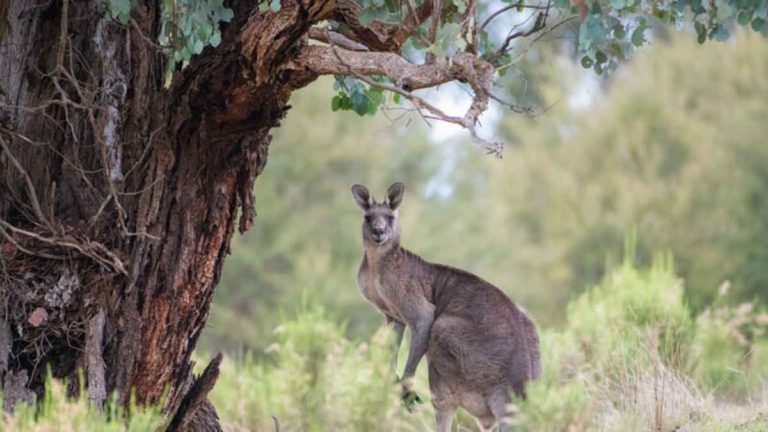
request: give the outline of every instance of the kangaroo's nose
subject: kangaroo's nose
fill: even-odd
[[[380,236],[384,234],[384,229],[382,228],[373,227],[372,232],[375,236]]]

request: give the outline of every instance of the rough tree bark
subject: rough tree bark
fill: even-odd
[[[290,93],[324,74],[349,75],[404,96],[421,112],[466,127],[478,143],[491,152],[498,151],[497,144],[478,137],[474,127],[489,101],[494,67],[469,47],[448,61],[428,57],[424,64],[413,64],[399,53],[404,43],[426,19],[440,21],[440,1],[423,1],[397,24],[374,22],[365,27],[358,18],[362,7],[354,0],[281,0],[280,12],[260,12],[254,0],[227,1],[236,19],[223,26],[220,46],[207,48],[184,69],[176,71],[168,87],[163,79],[168,57],[156,43],[162,25],[160,1],[137,1],[127,26],[111,20],[103,2],[67,0],[0,0],[0,301],[0,388],[5,394],[6,409],[42,394],[46,367],[57,377],[69,377],[73,393],[80,388],[77,371],[83,369],[88,397],[98,405],[113,391],[126,403],[134,394],[139,403],[165,403],[169,429],[218,430],[214,409],[205,399],[217,376],[220,356],[213,359],[200,377],[192,377],[190,357],[208,315],[210,304],[234,230],[247,231],[254,219],[252,185],[266,164],[271,131],[285,114]],[[449,116],[410,91],[453,81],[467,82],[475,95],[464,116]],[[312,25],[334,19],[338,31]],[[388,75],[390,83],[369,80],[372,75]],[[541,13],[529,34],[544,27]],[[469,22],[474,9],[468,8],[462,21]],[[326,45],[309,44],[310,37]]]
[[[99,2],[4,0],[0,2],[0,272],[0,377],[8,408],[43,391],[44,372],[49,366],[56,377],[69,377],[75,392],[79,367],[86,371],[88,397],[99,404],[115,390],[125,402],[133,392],[140,403],[157,403],[166,390],[170,429],[217,430],[215,412],[204,402],[218,372],[218,357],[199,378],[192,378],[190,357],[207,317],[210,304],[234,230],[247,231],[253,220],[252,184],[266,163],[271,130],[284,116],[291,91],[312,81],[316,75],[283,71],[282,65],[293,55],[311,25],[329,15],[335,2],[283,1],[282,11],[264,16],[251,0],[229,2],[237,18],[223,28],[222,44],[208,48],[164,87],[166,57],[155,43],[160,27],[159,2],[140,2],[133,12],[130,26],[115,23]]]

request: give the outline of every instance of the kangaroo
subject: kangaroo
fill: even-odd
[[[444,265],[429,262],[400,246],[400,229],[397,209],[403,201],[405,186],[397,181],[389,187],[384,202],[376,203],[365,186],[352,185],[353,198],[365,215],[362,227],[364,253],[357,277],[359,287],[364,297],[381,311],[396,333],[395,366],[405,327],[411,332],[411,342],[404,371],[400,381],[403,388],[403,398],[410,411],[419,398],[412,390],[413,376],[422,357],[427,356],[429,385],[436,416],[437,432],[449,432],[456,409],[462,407],[476,418],[482,429],[489,429],[498,424],[501,432],[511,430],[502,420],[507,416],[512,393],[524,399],[526,382],[539,378],[541,373],[538,331],[530,317],[505,294],[492,284],[468,272]]]

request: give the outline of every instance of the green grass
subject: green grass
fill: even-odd
[[[66,390],[60,381],[48,380],[46,387],[46,394],[42,402],[32,405],[22,403],[17,405],[15,411],[12,415],[6,414],[0,416],[0,431],[8,432],[142,432],[158,430],[166,423],[158,408],[151,408],[139,409],[131,407],[130,414],[113,400],[107,402],[103,410],[99,410],[85,399],[75,399],[66,397]]]
[[[557,432],[562,431],[768,431],[768,385],[768,342],[764,336],[768,316],[750,304],[728,306],[727,289],[721,289],[721,298],[699,316],[693,316],[685,301],[683,281],[675,276],[670,258],[661,256],[649,269],[638,269],[627,261],[568,305],[566,323],[562,329],[542,329],[543,377],[528,387],[528,400],[515,402],[512,421],[519,431]],[[420,431],[432,429],[433,421],[424,363],[417,373],[416,386],[426,403],[410,414],[400,404],[400,391],[392,365],[392,332],[384,326],[366,340],[354,341],[346,338],[344,325],[326,314],[320,307],[303,307],[293,318],[276,327],[266,355],[224,360],[221,376],[210,396],[227,431],[272,431],[274,415],[283,431]],[[102,413],[84,401],[65,399],[62,385],[52,382],[44,402],[35,406],[20,405],[14,415],[0,418],[1,431],[150,431],[162,426],[163,420],[157,409],[131,411],[130,417],[113,403]],[[477,430],[471,417],[460,411],[455,431]]]

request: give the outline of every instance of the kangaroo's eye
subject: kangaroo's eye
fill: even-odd
[[[388,224],[392,225],[391,224],[394,222],[394,217],[392,216],[387,216],[387,220]]]
[[[366,223],[370,223],[372,219],[371,216],[366,215],[365,218]]]

